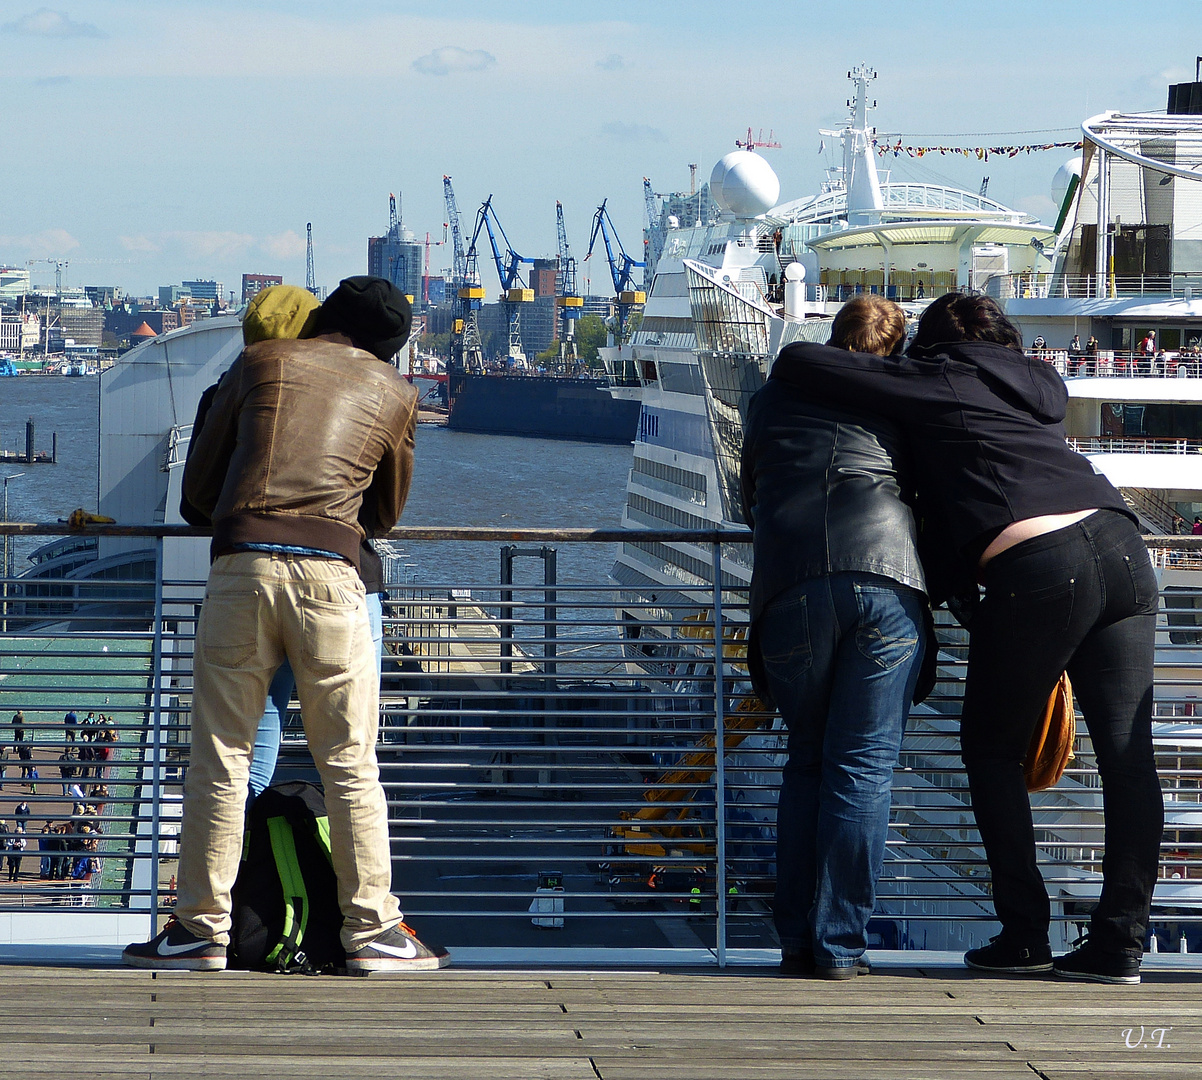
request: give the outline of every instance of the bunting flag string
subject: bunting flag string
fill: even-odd
[[[968,158],[975,157],[979,160],[987,161],[991,155],[1004,155],[1010,158],[1023,154],[1062,148],[1067,149],[1082,150],[1083,141],[1052,142],[1013,146],[972,147],[950,146],[915,146],[905,145],[900,139],[895,143],[875,143],[877,154],[883,157],[891,152],[895,158],[904,154],[910,158],[922,157],[928,154],[951,155],[959,155]]]

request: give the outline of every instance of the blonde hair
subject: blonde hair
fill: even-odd
[[[872,353],[884,356],[890,355],[905,337],[905,316],[896,303],[874,294],[860,294],[847,301],[834,318],[829,345],[853,351]]]

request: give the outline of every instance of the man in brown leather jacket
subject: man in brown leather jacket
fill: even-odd
[[[410,486],[416,418],[416,391],[387,362],[407,339],[412,316],[406,297],[384,279],[359,277],[345,280],[318,311],[313,340],[260,342],[245,349],[221,381],[185,468],[184,494],[213,523],[212,564],[195,641],[191,763],[186,780],[175,917],[157,938],[126,948],[123,959],[136,967],[224,970],[230,925],[231,892],[240,861],[248,773],[255,735],[271,678],[286,656],[294,671],[308,742],[324,784],[348,970],[431,970],[447,963],[446,952],[424,946],[403,922],[392,886],[386,809],[375,753],[379,685],[362,583],[356,571],[364,530],[385,533],[397,522]]]

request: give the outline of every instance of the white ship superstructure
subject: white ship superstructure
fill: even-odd
[[[1057,175],[1060,218],[1052,228],[975,193],[935,185],[895,183],[877,174],[865,94],[871,73],[857,68],[851,118],[841,132],[845,161],[816,196],[760,208],[736,186],[734,207],[720,184],[711,182],[725,213],[717,224],[668,232],[640,329],[624,350],[607,350],[611,372],[639,380],[645,394],[623,523],[631,527],[742,528],[737,479],[746,406],[782,345],[794,340],[825,341],[840,301],[863,290],[888,295],[916,316],[930,299],[950,290],[980,290],[993,294],[1066,377],[1071,399],[1066,426],[1075,446],[1121,489],[1148,533],[1170,533],[1202,511],[1202,115],[1108,113],[1083,124],[1084,154]],[[1158,644],[1157,746],[1176,755],[1177,768],[1166,782],[1167,840],[1178,862],[1166,866],[1155,920],[1163,931],[1176,910],[1198,912],[1202,895],[1187,879],[1202,875],[1202,744],[1195,725],[1202,655],[1202,554],[1156,556],[1168,603]],[[944,860],[950,850],[972,859],[976,843],[966,789],[952,778],[958,747],[955,717],[924,707],[915,721],[923,736],[923,752],[905,755],[908,796],[895,822],[912,857],[895,884],[883,884],[887,911],[900,917],[909,947],[968,947],[937,923],[904,920],[926,909],[905,900],[908,882],[933,874],[966,911],[988,912],[987,896],[968,861],[953,871]],[[1040,842],[1057,911],[1074,919],[1097,897],[1100,879],[1097,775],[1087,771],[1034,798],[1041,811]],[[710,584],[714,573],[708,550],[684,544],[631,544],[619,553],[613,575],[624,585],[644,588],[649,604],[688,602],[673,586]],[[627,616],[632,658],[653,668],[686,671],[680,643],[648,641],[633,610]],[[727,772],[760,789],[764,755],[782,747],[775,732],[762,732],[728,755]],[[742,586],[750,580],[750,547],[732,544],[722,551],[723,582]],[[762,170],[745,154],[724,158],[715,176],[740,157],[762,193]],[[1058,945],[1067,945],[1072,926],[1060,922]],[[944,856],[912,859],[918,848]]]
[[[723,213],[718,223],[668,231],[641,322],[627,346],[605,350],[605,361],[616,383],[640,383],[644,399],[623,520],[628,527],[743,528],[737,485],[743,411],[781,346],[793,340],[826,341],[831,317],[842,300],[858,291],[880,292],[910,306],[949,288],[966,288],[1003,268],[1035,276],[1049,272],[1054,230],[978,194],[938,185],[893,182],[878,175],[872,128],[868,122],[868,87],[876,73],[860,67],[848,73],[856,90],[846,127],[823,135],[843,142],[842,166],[832,170],[818,195],[778,203],[779,183],[764,157],[745,151],[728,155],[715,168],[709,187]],[[711,582],[709,550],[685,544],[626,544],[613,571],[619,583],[658,589]],[[723,553],[731,583],[750,582],[750,551],[735,545]]]

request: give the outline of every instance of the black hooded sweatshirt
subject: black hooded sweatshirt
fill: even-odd
[[[1116,488],[1083,457],[1068,446],[1063,425],[1068,395],[1063,380],[1050,364],[991,342],[965,342],[945,346],[940,355],[925,359],[883,357],[805,343],[789,345],[778,356],[770,375],[798,387],[815,401],[877,414],[900,425],[912,447],[919,498],[940,511],[953,546],[968,566],[974,566],[987,546],[1008,524],[1029,518],[1096,508],[1114,509],[1135,519]]]

